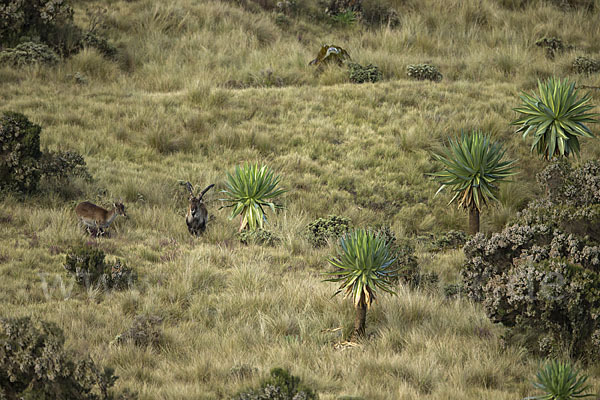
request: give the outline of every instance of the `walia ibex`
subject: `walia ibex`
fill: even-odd
[[[189,193],[189,203],[186,218],[186,222],[189,232],[193,235],[198,236],[204,232],[208,218],[208,212],[203,201],[203,195],[215,185],[211,184],[196,196],[194,193],[194,189],[190,182],[185,182],[185,185]]]
[[[109,211],[90,202],[86,201],[80,203],[76,206],[75,211],[80,221],[87,227],[90,234],[96,236],[103,235],[105,230],[119,214],[124,217],[127,217],[124,206],[121,200],[113,202],[113,209]]]

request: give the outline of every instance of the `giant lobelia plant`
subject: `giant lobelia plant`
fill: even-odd
[[[334,296],[342,292],[352,299],[356,312],[354,328],[354,337],[364,336],[365,332],[367,310],[376,299],[379,291],[394,294],[393,285],[398,272],[394,265],[395,258],[385,238],[369,230],[358,229],[348,233],[341,238],[337,256],[327,260],[335,267],[335,271],[326,273],[330,278],[325,281],[339,282],[340,285]]]
[[[545,82],[538,81],[539,94],[521,94],[522,106],[513,109],[523,115],[511,124],[520,126],[516,133],[522,133],[525,139],[530,133],[533,137],[531,151],[535,151],[545,159],[549,160],[553,157],[567,157],[572,153],[578,156],[580,151],[579,137],[595,137],[585,123],[597,123],[596,119],[600,114],[588,112],[595,107],[589,103],[591,98],[588,93],[579,99],[575,84],[570,82],[566,79],[562,80],[551,77]]]
[[[233,174],[227,173],[226,189],[221,192],[225,195],[225,199],[219,199],[227,204],[223,207],[229,207],[233,208],[230,218],[231,220],[240,214],[240,219],[239,232],[246,228],[252,231],[258,228],[262,229],[266,220],[265,207],[269,208],[274,212],[278,209],[283,208],[282,205],[275,203],[276,199],[288,190],[278,188],[280,178],[268,167],[255,165],[236,166],[235,170]]]
[[[503,160],[505,152],[500,143],[491,141],[490,136],[480,131],[474,131],[469,134],[463,133],[459,139],[450,140],[449,147],[445,148],[441,154],[433,154],[434,158],[443,164],[443,169],[438,172],[431,174],[441,185],[435,195],[447,187],[455,194],[448,204],[458,201],[458,206],[469,211],[469,233],[475,235],[479,230],[479,216],[482,206],[491,201],[497,201],[498,183],[515,174],[512,167],[516,160]]]

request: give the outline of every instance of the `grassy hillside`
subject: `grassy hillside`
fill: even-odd
[[[9,316],[31,315],[55,322],[65,331],[68,348],[90,353],[96,361],[116,368],[118,390],[129,388],[138,391],[142,399],[222,399],[258,382],[274,365],[288,367],[328,400],[347,394],[372,399],[515,399],[535,394],[530,383],[541,361],[522,348],[503,345],[503,328],[490,323],[479,304],[444,298],[442,286],[458,281],[463,251],[432,252],[420,241],[416,242],[420,268],[440,275],[439,286],[414,290],[400,285],[396,297],[383,297],[368,314],[367,339],[351,349],[338,347],[352,329],[353,310],[349,301],[331,297],[336,287],[321,280],[334,246],[315,250],[302,234],[308,222],[332,213],[350,218],[356,227],[389,225],[399,238],[438,236],[451,229],[466,230],[467,214],[448,205],[448,194],[434,196],[438,186],[426,175],[437,168],[430,154],[463,129],[482,128],[504,142],[510,157],[519,159],[519,176],[501,188],[500,205],[484,210],[481,227],[486,233],[497,231],[538,193],[534,174],[544,167],[510,125],[520,90],[532,91],[538,79],[554,75],[575,79],[578,85],[600,86],[600,74],[576,75],[570,67],[578,54],[600,59],[600,2],[592,10],[562,7],[550,1],[389,1],[398,13],[398,26],[331,23],[318,2],[304,1],[296,14],[276,23],[275,1],[110,1],[102,20],[104,34],[119,48],[118,60],[108,60],[89,48],[54,67],[0,68],[0,111],[19,111],[43,127],[42,147],[83,153],[94,182],[76,181],[62,188],[45,187],[42,194],[30,197],[6,196],[0,203],[0,315]],[[269,229],[282,239],[275,247],[241,245],[236,237],[237,221],[229,221],[218,200],[226,174],[240,163],[266,162],[282,176],[286,209],[269,219]],[[62,266],[70,247],[89,242],[105,251],[109,259],[122,258],[139,272],[140,280],[133,290],[106,293],[74,287],[67,300],[57,285],[72,285]],[[349,84],[346,68],[329,67],[319,75],[307,65],[324,42],[343,46],[356,62],[377,64],[385,79],[375,84]],[[121,196],[131,218],[116,221],[110,238],[90,239],[77,224],[73,207],[85,199],[105,206]],[[192,239],[185,226],[186,194],[178,180],[217,187],[206,195],[211,220],[204,236]],[[129,327],[136,314],[155,313],[163,318],[164,337],[157,348],[109,344]],[[411,81],[406,75],[406,65],[427,62],[438,66],[444,77],[440,83]],[[535,41],[542,37],[558,37],[574,47],[549,59]],[[90,23],[90,11],[107,2],[75,0],[75,19],[82,27]],[[600,141],[582,140],[582,160],[600,158]],[[600,368],[588,367],[595,392],[600,391]],[[600,104],[600,90],[591,89],[594,104]],[[598,136],[600,127],[590,126]]]

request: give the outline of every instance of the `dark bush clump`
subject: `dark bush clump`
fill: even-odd
[[[373,26],[386,25],[390,27],[397,27],[400,23],[400,18],[397,11],[380,0],[364,0],[362,6],[362,19],[363,23]]]
[[[26,318],[4,319],[0,317],[0,399],[71,399],[94,400],[115,398],[108,392],[118,378],[113,374],[114,370],[106,367],[101,369],[89,358],[79,359],[64,349],[64,334],[55,324]]]
[[[260,228],[252,231],[245,230],[237,234],[241,243],[248,245],[249,244],[254,244],[271,246],[275,245],[281,240],[271,232]]]
[[[53,65],[57,63],[59,59],[55,52],[45,44],[32,42],[26,42],[18,45],[14,48],[4,50],[0,52],[0,65],[10,65],[16,67],[35,64],[44,64]]]
[[[395,259],[394,264],[389,268],[399,271],[397,277],[403,282],[408,284],[413,287],[418,287],[424,285],[432,279],[437,280],[437,278],[432,278],[432,274],[423,274],[418,267],[418,261],[414,253],[414,247],[411,241],[407,239],[397,239],[395,233],[387,226],[383,226],[374,230],[374,233],[384,239]]]
[[[253,389],[240,393],[233,398],[233,400],[318,400],[319,396],[315,391],[300,382],[300,378],[292,375],[287,370],[279,368],[273,368],[270,373],[270,377],[264,380],[261,384],[259,389]]]
[[[0,118],[0,192],[12,191],[29,194],[36,191],[41,178],[48,179],[56,183],[62,183],[75,176],[90,180],[91,176],[87,170],[85,162],[82,156],[75,152],[49,152],[41,153],[40,148],[40,137],[41,127],[29,121],[24,115],[13,112],[5,112]]]
[[[407,65],[407,75],[413,79],[418,80],[428,80],[438,82],[442,80],[443,76],[436,67],[431,65],[425,64],[419,64],[415,65]]]
[[[117,55],[117,48],[109,43],[107,39],[95,33],[91,32],[87,32],[83,35],[81,43],[84,47],[88,47],[96,49],[101,54],[108,59],[115,60]]]
[[[320,218],[308,224],[306,234],[309,241],[316,247],[324,246],[331,240],[335,241],[345,233],[348,232],[351,227],[351,221],[347,218],[334,215],[330,215],[326,218]]]
[[[348,63],[349,75],[350,82],[357,83],[371,82],[374,83],[380,81],[383,77],[382,73],[376,65],[370,64],[364,67],[357,63]]]
[[[488,238],[481,234],[476,235],[464,246],[467,262],[462,272],[465,292],[471,299],[483,302],[489,318],[511,328],[508,337],[523,338],[532,350],[548,355],[567,351],[571,356],[597,360],[600,354],[600,283],[600,162],[589,162],[574,170],[565,162],[551,164],[537,176],[547,193],[544,198],[532,202],[519,215],[514,224]]]
[[[564,51],[572,48],[572,46],[563,43],[563,42],[560,38],[552,37],[550,38],[544,37],[536,41],[536,46],[543,48],[545,52],[547,58],[552,59],[556,56],[555,55]]]
[[[28,37],[30,41],[40,42],[49,46],[60,55],[67,56],[78,50],[80,38],[80,31],[73,23],[73,9],[66,0],[0,0],[0,45],[7,47],[14,47]]]
[[[79,153],[70,151],[64,152],[55,152],[49,151],[44,153],[43,154],[41,160],[41,173],[43,177],[54,179],[58,181],[65,181],[72,177],[80,177],[88,181],[92,179],[91,175],[87,169],[85,161]]]
[[[13,112],[5,112],[0,118],[0,191],[17,191],[25,193],[30,193],[36,190],[40,178],[39,161],[42,155],[40,148],[40,137],[41,127],[29,121],[24,115]]]
[[[467,242],[468,236],[465,232],[461,231],[451,230],[433,240],[432,245],[433,250],[438,250],[455,249],[463,246]]]
[[[137,273],[118,260],[112,265],[106,264],[104,260],[105,256],[104,252],[100,249],[84,246],[75,249],[66,255],[66,261],[64,268],[75,277],[76,282],[80,285],[89,288],[94,286],[98,286],[106,290],[112,289],[119,290],[129,289],[137,280]]]
[[[163,337],[161,326],[163,319],[156,315],[139,315],[135,317],[131,327],[126,331],[115,338],[116,344],[132,343],[136,346],[141,347],[146,347],[150,346],[157,349],[160,345]]]
[[[600,60],[598,60],[583,56],[578,56],[573,63],[573,69],[576,73],[585,74],[591,74],[595,73],[600,72]]]

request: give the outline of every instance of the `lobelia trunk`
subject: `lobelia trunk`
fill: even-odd
[[[366,303],[363,299],[355,308],[356,309],[355,324],[353,338],[359,338],[365,336],[366,315],[367,311],[367,307]]]
[[[469,209],[469,234],[474,235],[478,233],[480,224],[479,211],[477,208],[473,207],[474,208]]]

